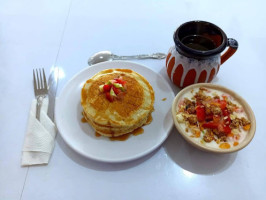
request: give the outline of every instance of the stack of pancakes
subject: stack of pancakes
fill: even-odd
[[[146,124],[153,110],[154,100],[154,92],[152,87],[144,77],[137,73],[129,69],[109,69],[98,72],[91,79],[87,80],[82,89],[81,96],[81,104],[83,108],[83,115],[87,121],[95,130],[95,131],[101,135],[109,137],[117,137],[129,133],[138,128]],[[116,99],[112,102],[107,99],[104,93],[99,90],[99,86],[104,84],[111,80],[118,77],[122,77],[125,82],[126,80],[126,90],[122,98]]]

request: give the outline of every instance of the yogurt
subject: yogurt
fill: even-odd
[[[207,147],[223,149],[229,149],[240,144],[246,137],[249,131],[251,124],[241,104],[230,95],[224,92],[214,89],[201,87],[193,89],[182,96],[180,101],[177,103],[176,112],[176,118],[183,130],[196,142]]]

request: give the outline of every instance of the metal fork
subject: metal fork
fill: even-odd
[[[40,111],[42,104],[42,102],[45,97],[48,93],[48,89],[46,79],[45,73],[43,67],[41,72],[41,69],[37,69],[33,70],[33,76],[34,88],[35,98],[37,99],[36,110],[36,117],[40,122]],[[39,74],[38,72],[39,70]]]

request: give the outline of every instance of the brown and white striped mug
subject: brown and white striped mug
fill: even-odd
[[[197,83],[211,82],[218,72],[222,64],[235,53],[238,47],[238,44],[236,40],[231,38],[227,38],[226,34],[217,26],[211,23],[203,21],[192,21],[183,24],[176,30],[174,34],[174,38],[175,46],[170,48],[166,59],[166,66],[168,75],[172,82],[179,87],[182,88],[192,84]],[[229,47],[222,55],[220,54],[226,49],[224,48]]]

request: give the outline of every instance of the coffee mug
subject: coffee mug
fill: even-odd
[[[174,33],[174,40],[175,46],[171,47],[167,55],[166,62],[167,73],[172,82],[179,87],[182,88],[192,84],[197,83],[211,82],[218,72],[221,64],[222,64],[235,53],[238,47],[238,44],[236,40],[231,38],[227,38],[227,37],[223,30],[217,26],[209,22],[201,21],[191,21],[181,25]],[[220,54],[224,51],[226,47],[229,47],[222,55]]]

